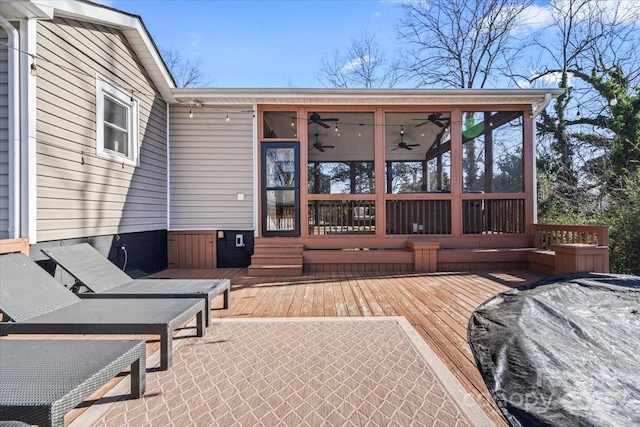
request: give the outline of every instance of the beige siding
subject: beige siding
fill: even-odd
[[[83,22],[57,18],[53,21],[40,21],[38,25],[37,53],[42,59],[38,61],[37,100],[37,158],[38,214],[37,225],[39,241],[166,229],[166,107],[122,33],[115,29]],[[132,90],[139,101],[139,126],[140,166],[134,167],[96,157],[96,73],[125,90]]]
[[[227,123],[225,109],[194,108],[194,118],[188,119],[189,107],[177,106],[170,107],[170,207],[170,229],[234,229],[253,230],[253,181],[255,173],[253,169],[253,121],[251,113],[231,113],[231,120]],[[244,193],[244,201],[237,200],[237,193]],[[239,107],[234,106],[232,111],[238,111]],[[251,106],[239,108],[251,109]]]
[[[9,186],[8,182],[9,176],[8,172],[9,150],[8,125],[8,48],[6,45],[8,38],[6,31],[0,26],[0,239],[9,237],[8,226],[9,228]]]

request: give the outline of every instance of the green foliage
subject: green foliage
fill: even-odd
[[[612,199],[605,215],[605,223],[609,225],[610,239],[610,264],[611,272],[640,275],[640,170],[633,175],[624,180],[624,184],[619,193],[619,197]]]

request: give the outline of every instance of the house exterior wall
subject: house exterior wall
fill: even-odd
[[[215,109],[193,107],[193,118],[189,118],[190,106],[170,106],[170,230],[253,230],[254,194],[254,179],[253,120],[251,112],[230,113],[230,122],[225,121],[227,114],[223,106]],[[251,106],[242,107],[234,106],[232,111],[251,110]],[[244,200],[238,200],[238,194],[244,194]]]
[[[8,41],[8,35],[4,29],[0,26],[0,239],[9,238],[9,173],[9,134],[8,111],[9,107],[8,102],[8,47],[5,45]]]
[[[51,21],[39,21],[37,35],[38,72],[37,83],[37,220],[38,242],[159,230],[166,230],[166,103],[159,96],[149,77],[122,33],[116,29],[90,23],[60,18]],[[131,91],[139,103],[139,165],[135,167],[96,157],[96,73],[125,91]]]

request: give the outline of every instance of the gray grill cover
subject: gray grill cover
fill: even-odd
[[[545,279],[535,284],[501,293],[484,303],[472,314],[468,329],[468,338],[472,351],[484,380],[498,405],[513,426],[640,426],[640,278],[632,276],[588,274],[579,276],[558,276]]]

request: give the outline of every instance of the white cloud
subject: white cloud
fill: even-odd
[[[552,20],[552,16],[550,8],[548,6],[544,7],[537,5],[533,5],[526,7],[522,14],[522,25],[528,27],[532,29],[538,29],[543,27],[549,24]]]
[[[560,72],[549,73],[544,75],[538,72],[532,72],[532,78],[538,78],[537,81],[544,85],[552,85],[557,87],[561,81],[562,77],[562,73]],[[574,77],[572,73],[568,73],[568,83],[570,86],[572,78]]]
[[[370,59],[368,55],[366,56],[354,59],[348,62],[342,67],[342,71],[343,73],[347,73],[352,70],[356,68],[362,64],[367,62],[371,60]]]

